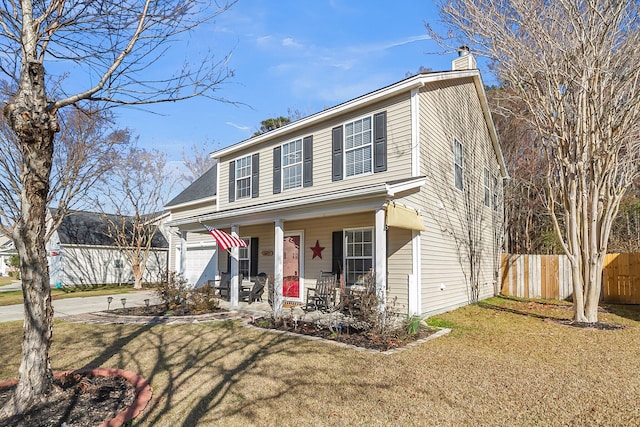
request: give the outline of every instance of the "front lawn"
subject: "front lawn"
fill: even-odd
[[[131,285],[123,285],[121,286],[101,286],[81,288],[51,288],[52,300],[80,297],[102,296],[115,294],[114,292],[126,294],[126,293],[135,292]],[[19,304],[23,303],[22,291],[18,290],[14,291],[0,292],[0,306]]]
[[[95,367],[115,367],[137,371],[151,381],[154,396],[135,426],[426,426],[529,426],[533,425],[608,426],[637,425],[640,415],[637,398],[640,387],[640,328],[640,308],[608,306],[601,314],[601,321],[624,325],[624,329],[608,331],[574,328],[555,321],[572,317],[570,306],[496,298],[437,316],[428,322],[454,327],[450,334],[391,355],[375,354],[243,327],[239,322],[144,326],[124,325],[88,325],[55,321],[51,363],[56,370]],[[0,329],[0,380],[17,376],[22,322],[6,322]]]

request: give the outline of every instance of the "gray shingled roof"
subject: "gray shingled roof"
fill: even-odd
[[[216,196],[217,180],[217,165],[215,165],[197,179],[174,198],[165,205],[168,207],[178,205],[203,199],[210,198]]]
[[[107,224],[103,214],[83,211],[72,211],[64,217],[57,231],[61,244],[93,245],[100,246],[114,246],[116,245],[113,239],[109,237],[107,230]],[[160,231],[156,231],[152,240],[152,247],[157,248],[168,248],[168,243]],[[116,218],[116,215],[108,215],[112,218]],[[128,216],[126,220],[131,220]]]

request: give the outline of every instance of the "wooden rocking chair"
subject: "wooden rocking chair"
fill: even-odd
[[[333,311],[335,309],[336,297],[336,274],[321,272],[321,276],[317,279],[315,288],[311,288],[307,289],[306,305],[303,307],[305,311],[319,310],[325,312]]]

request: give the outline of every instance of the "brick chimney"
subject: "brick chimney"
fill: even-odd
[[[474,57],[470,52],[469,47],[464,45],[457,49],[458,53],[458,57],[452,61],[452,71],[463,70],[467,70],[476,69],[477,67],[476,61]]]

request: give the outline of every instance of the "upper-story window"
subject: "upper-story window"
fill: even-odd
[[[494,175],[493,178],[493,209],[498,212],[499,204],[499,185],[500,181],[496,175]]]
[[[347,177],[368,173],[372,172],[372,163],[373,159],[372,152],[372,121],[371,116],[345,124],[345,136],[344,137],[345,143],[345,168]]]
[[[251,187],[252,165],[251,156],[246,156],[236,160],[235,164],[236,170],[235,169],[236,193],[235,198],[238,199],[247,198],[251,197]]]
[[[491,205],[491,178],[489,170],[486,168],[484,168],[484,202],[485,206],[490,207]]]
[[[274,147],[273,152],[273,194],[277,194],[283,191],[304,187],[309,187],[313,185],[313,136],[310,135],[303,138],[285,143],[283,145]]]
[[[285,190],[302,187],[302,162],[303,158],[302,139],[299,139],[282,145],[282,189]]]
[[[336,181],[349,177],[372,173],[383,172],[387,170],[387,123],[386,110],[369,116],[345,123],[332,129],[332,180]]]
[[[463,182],[463,144],[456,139],[454,139],[454,175],[455,187],[460,190],[463,190],[464,185]]]
[[[229,189],[228,194],[229,198],[229,202],[233,202],[238,199],[255,198],[259,197],[259,153],[245,156],[229,162]]]

